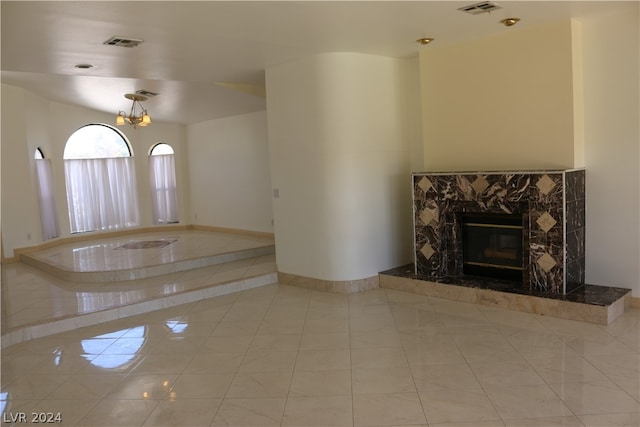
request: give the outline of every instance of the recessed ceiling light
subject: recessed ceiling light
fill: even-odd
[[[80,69],[89,69],[95,67],[91,64],[78,64],[73,67]]]
[[[435,39],[431,38],[420,38],[415,41],[423,45],[426,45],[430,43]]]
[[[500,21],[502,24],[508,27],[512,26],[516,24],[520,21],[520,18],[514,17],[510,18],[507,18]]]

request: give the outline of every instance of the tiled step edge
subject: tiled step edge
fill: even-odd
[[[390,289],[457,301],[477,304],[542,315],[603,325],[608,325],[625,312],[625,305],[629,298],[624,297],[607,306],[592,305],[554,299],[548,299],[534,296],[514,294],[492,290],[451,285],[409,278],[380,274],[380,287]]]
[[[277,283],[277,272],[270,273],[216,285],[209,287],[158,298],[115,308],[53,321],[46,323],[27,326],[7,332],[1,336],[1,349],[30,340],[107,322],[163,309],[179,305],[191,303],[228,294]]]
[[[41,259],[25,254],[20,254],[20,261],[63,280],[78,282],[92,283],[135,280],[216,265],[266,255],[271,255],[275,253],[275,244],[261,247],[185,260],[158,265],[138,267],[124,270],[118,270],[87,272],[80,272],[61,269]]]

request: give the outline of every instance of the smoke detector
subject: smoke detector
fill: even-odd
[[[484,2],[477,3],[460,8],[457,10],[464,12],[474,15],[485,13],[489,13],[495,10],[502,9],[498,4],[493,2],[486,1]]]
[[[137,46],[143,42],[143,40],[117,36],[114,36],[102,43],[105,45],[124,47],[128,48],[132,48]]]

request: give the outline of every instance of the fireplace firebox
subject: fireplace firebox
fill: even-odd
[[[463,275],[480,276],[505,279],[521,282],[523,281],[523,215],[488,213],[461,213],[463,268]]]

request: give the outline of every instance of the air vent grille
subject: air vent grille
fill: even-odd
[[[117,36],[113,36],[107,40],[102,44],[106,45],[117,46],[121,47],[132,48],[137,46],[143,42],[143,40],[124,37]]]
[[[458,10],[474,15],[476,15],[484,13],[491,12],[502,8],[498,4],[491,2],[481,2],[463,7],[458,9]]]
[[[134,93],[148,97],[153,97],[158,95],[158,93],[153,92],[142,89],[138,90]]]

